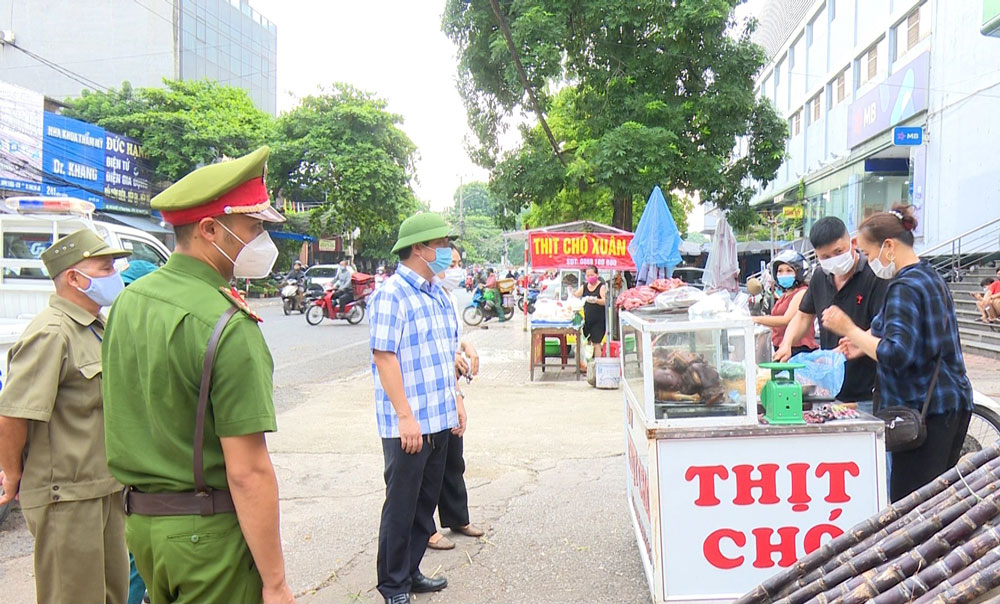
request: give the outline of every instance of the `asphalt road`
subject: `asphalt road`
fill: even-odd
[[[370,355],[367,347],[369,332],[367,317],[358,325],[349,325],[346,320],[325,320],[317,326],[309,325],[302,314],[295,313],[285,316],[281,307],[270,302],[254,306],[263,320],[260,326],[271,351],[274,362],[275,407],[278,413],[292,408],[302,401],[303,387],[361,375],[368,372],[370,367]]]
[[[302,400],[305,386],[354,377],[370,379],[370,354],[367,346],[369,334],[368,316],[358,325],[349,325],[346,320],[325,320],[317,326],[309,325],[302,314],[295,312],[285,317],[278,300],[267,300],[252,305],[263,320],[260,326],[271,351],[274,362],[275,407],[278,413],[293,408]],[[461,308],[470,302],[472,295],[463,289],[456,293]]]

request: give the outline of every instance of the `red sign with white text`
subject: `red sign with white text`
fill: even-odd
[[[589,266],[595,266],[600,270],[623,270],[634,271],[636,268],[627,248],[633,237],[631,233],[621,234],[572,233],[530,233],[528,250],[530,254],[532,269],[583,269]]]
[[[660,528],[663,547],[662,572],[664,593],[669,597],[713,595],[728,602],[880,510],[884,493],[879,490],[881,471],[873,433],[847,433],[773,437],[658,440],[657,454],[659,464]]]

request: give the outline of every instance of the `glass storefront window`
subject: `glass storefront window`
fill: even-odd
[[[897,205],[910,205],[909,186],[910,180],[909,175],[866,173],[861,180],[860,201],[860,213],[859,220],[862,221],[874,213],[886,211]]]

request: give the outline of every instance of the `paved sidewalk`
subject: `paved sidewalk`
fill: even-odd
[[[966,353],[965,358],[968,375],[974,389],[1000,402],[1000,360]]]
[[[482,372],[466,389],[470,422],[465,451],[472,521],[489,531],[481,540],[448,534],[458,545],[450,552],[429,551],[422,566],[423,573],[446,575],[451,586],[439,594],[422,596],[416,601],[460,604],[585,601],[630,604],[650,601],[625,504],[625,478],[620,391],[596,391],[583,380],[575,381],[570,370],[550,372],[528,384],[528,337],[518,321],[500,325],[491,322],[488,329],[469,328],[467,335],[481,352]],[[283,522],[290,573],[304,603],[380,602],[375,586],[376,537],[383,494],[381,451],[371,411],[371,377],[365,373],[335,386],[279,418],[279,433],[269,440],[282,476]]]
[[[573,378],[572,370],[550,370],[528,383],[528,337],[517,320],[501,325],[491,322],[488,329],[468,328],[467,335],[481,351],[482,374],[466,387],[470,423],[465,448],[472,521],[489,532],[480,540],[449,534],[458,545],[452,552],[428,552],[421,567],[424,573],[446,575],[451,585],[439,594],[420,596],[415,601],[445,604],[539,604],[572,601],[614,604],[645,604],[649,598],[626,507],[621,391],[598,391]],[[283,540],[289,581],[302,604],[382,602],[375,587],[376,540],[384,489],[381,447],[375,426],[372,377],[366,370],[348,378],[304,387],[304,401],[278,415],[279,431],[268,438],[280,484]],[[0,531],[0,580],[5,586],[2,602],[34,602],[30,536],[16,511]]]

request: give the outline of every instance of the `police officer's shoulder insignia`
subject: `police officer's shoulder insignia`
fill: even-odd
[[[250,317],[260,323],[263,321],[261,317],[254,313],[245,299],[243,299],[235,288],[227,288],[224,286],[220,286],[219,290],[230,302]]]

